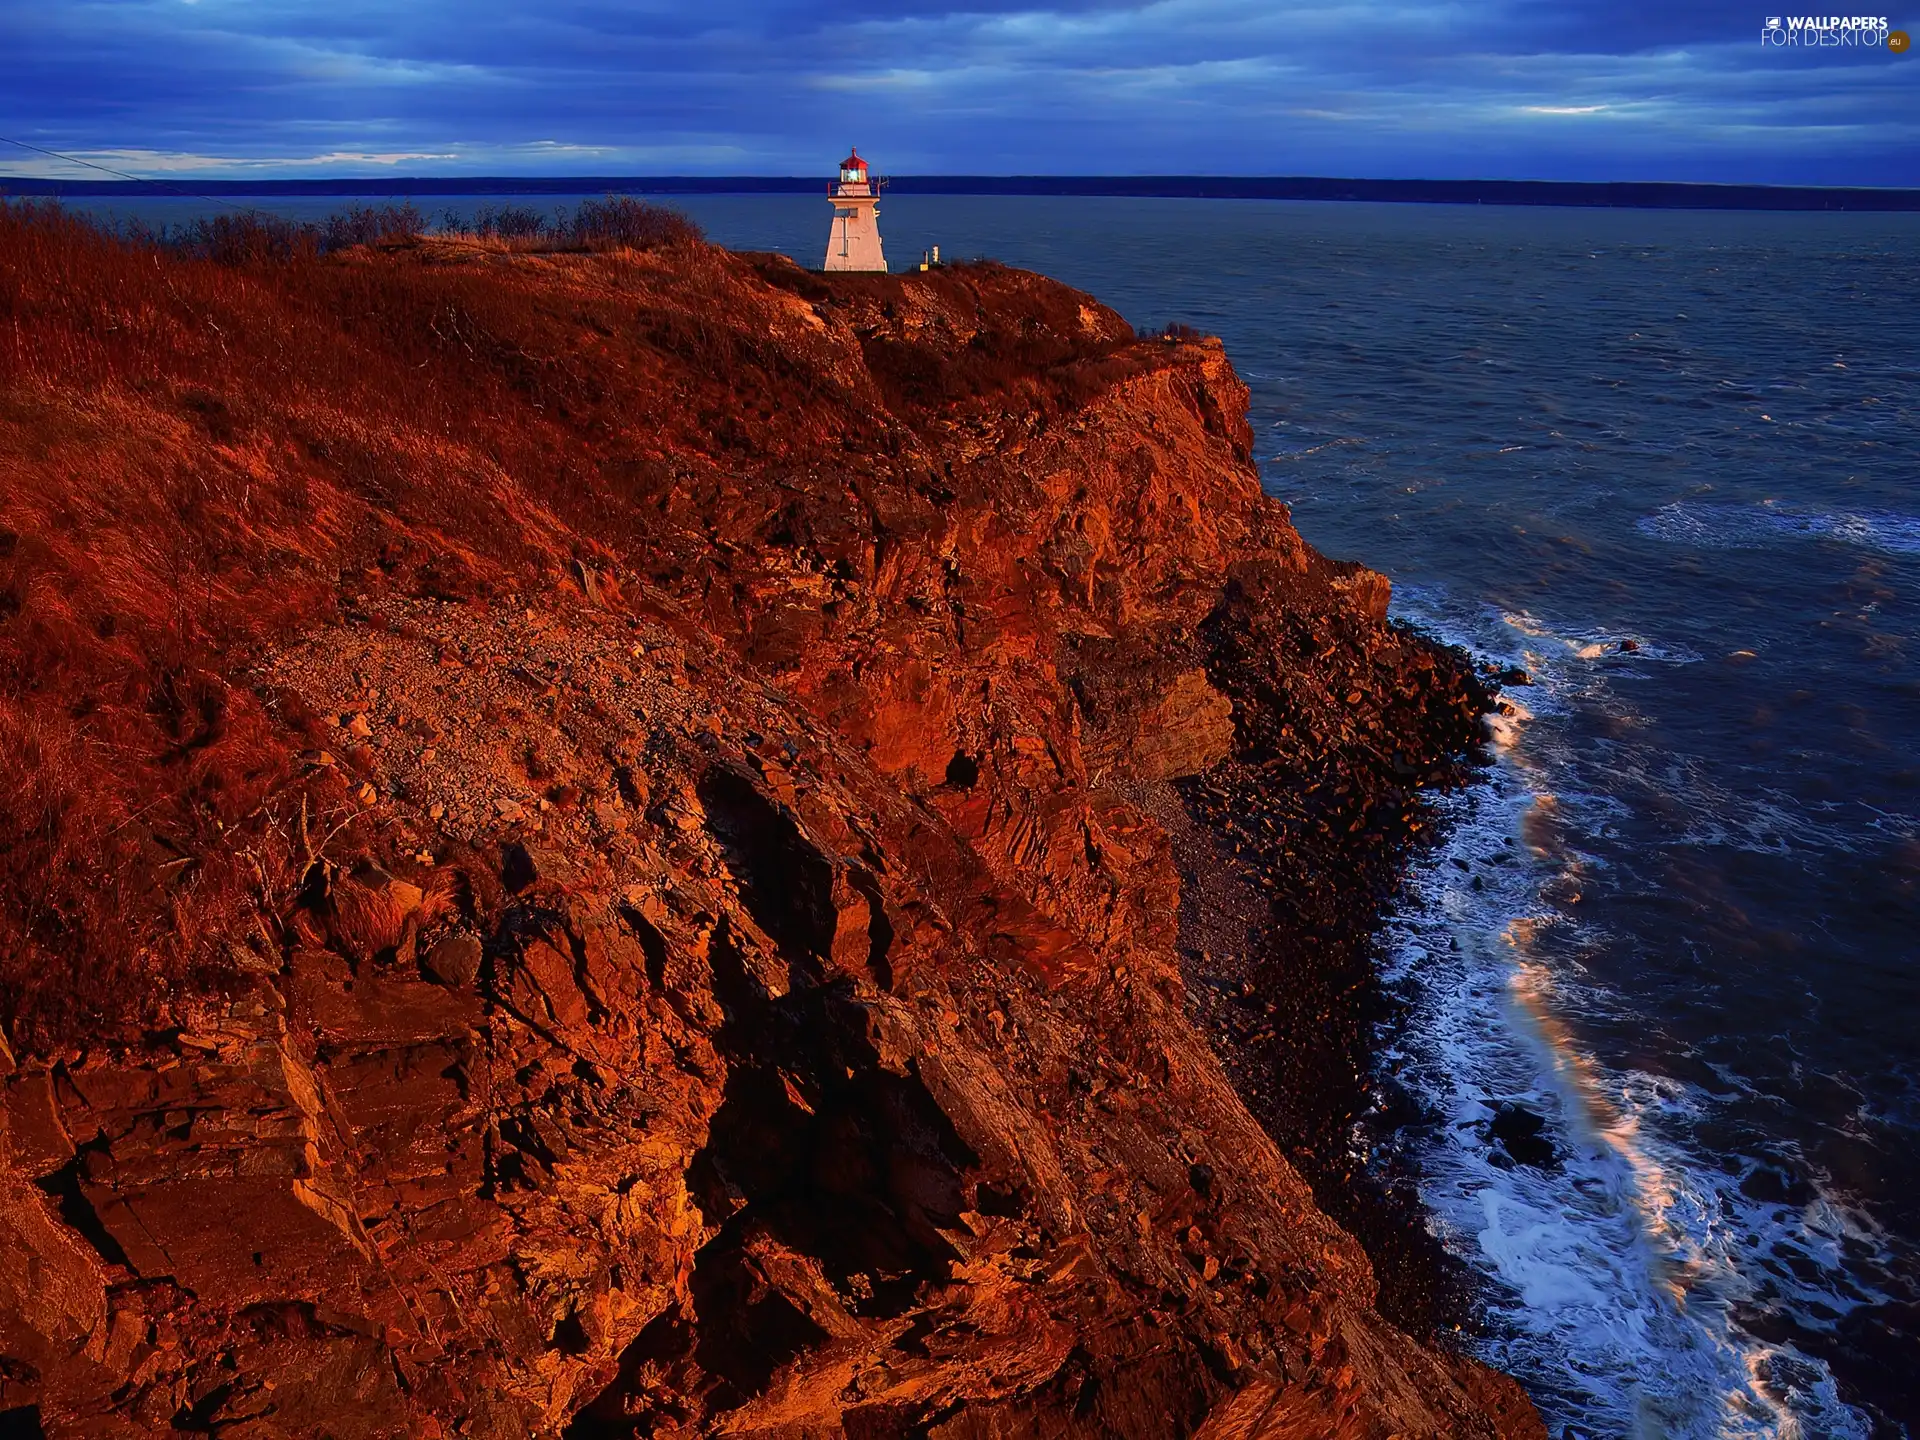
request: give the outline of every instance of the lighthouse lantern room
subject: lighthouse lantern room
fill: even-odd
[[[867,162],[855,150],[840,165],[838,181],[830,184],[827,190],[835,211],[824,266],[826,271],[887,271],[877,224],[879,182],[870,179]]]

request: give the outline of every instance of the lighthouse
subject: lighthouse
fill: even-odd
[[[870,181],[867,162],[854,150],[841,162],[838,180],[827,187],[834,213],[824,268],[828,271],[856,271],[885,272],[887,267],[877,226],[878,182]]]

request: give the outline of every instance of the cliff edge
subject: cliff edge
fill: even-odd
[[[0,213],[0,1281],[0,1421],[52,1435],[1004,1437],[1540,1436],[1518,1387],[1383,1320],[1370,1259],[1293,1165],[1340,1116],[1302,1099],[1321,1069],[1353,1065],[1360,1024],[1337,1006],[1395,859],[1474,731],[1484,698],[1458,660],[1387,624],[1384,579],[1319,557],[1257,483],[1241,387],[1217,341],[1135,335],[1115,313],[1052,281],[991,265],[832,279],[696,243],[580,255],[425,239],[282,263],[217,264],[115,243],[55,215]]]

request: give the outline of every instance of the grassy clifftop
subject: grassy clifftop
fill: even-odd
[[[0,210],[0,1408],[57,1435],[125,1427],[304,1435],[1538,1435],[1512,1384],[1389,1324],[1369,1253],[1328,1216],[1361,1217],[1339,1155],[1366,1052],[1366,934],[1433,785],[1450,779],[1486,698],[1458,659],[1388,625],[1384,579],[1314,553],[1257,483],[1241,385],[1216,341],[1141,336],[1085,294],[997,265],[827,279],[775,257],[730,254],[672,226],[610,238],[376,236],[370,243],[165,246],[111,239],[54,213]],[[1420,1289],[1383,1232],[1368,1235],[1394,1315],[1420,1322]]]

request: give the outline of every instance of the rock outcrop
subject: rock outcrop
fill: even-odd
[[[1384,580],[1313,553],[1256,479],[1241,387],[1216,341],[1136,337],[1112,311],[1044,279],[983,264],[902,277],[832,277],[704,247],[553,257],[429,241],[325,260],[229,269],[137,253],[49,222],[9,221],[0,300],[38,348],[0,389],[0,724],[13,747],[0,927],[9,1047],[0,1053],[0,1417],[51,1435],[941,1437],[1535,1436],[1541,1426],[1512,1383],[1383,1319],[1371,1261],[1281,1149],[1334,1112],[1248,1082],[1263,1053],[1319,1054],[1339,1017],[1285,1008],[1223,1060],[1188,996],[1219,885],[1263,986],[1328,987],[1320,946],[1356,954],[1395,859],[1475,731],[1483,696],[1457,659],[1386,623]]]

